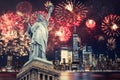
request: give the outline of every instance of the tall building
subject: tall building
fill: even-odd
[[[13,56],[12,55],[8,55],[7,58],[7,66],[6,67],[8,72],[11,72],[12,70],[12,62]]]
[[[60,60],[60,51],[59,50],[55,50],[54,55],[54,60]]]
[[[61,50],[61,59],[60,63],[62,66],[62,70],[71,70],[72,58],[72,51],[71,51],[66,47],[62,47]]]
[[[72,62],[72,51],[71,51],[66,47],[62,47],[61,50],[61,63],[60,61],[61,65],[63,63],[69,64],[67,63]]]
[[[74,27],[73,40],[73,56],[72,69],[74,70],[78,70],[79,68],[79,61],[78,48],[78,34],[76,32],[76,27]]]
[[[59,50],[55,50],[54,55],[54,61],[53,62],[55,70],[56,69],[60,69],[60,51]]]
[[[84,46],[82,53],[83,53],[83,58],[82,56],[83,60],[83,64],[85,68],[85,69],[89,70],[89,69],[92,64],[92,47],[90,46]]]

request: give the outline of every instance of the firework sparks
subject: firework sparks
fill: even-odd
[[[0,23],[1,27],[0,25],[1,35],[1,39],[2,39],[4,43],[2,43],[5,51],[7,51],[11,50],[13,52],[10,54],[21,56],[27,55],[29,54],[24,51],[28,51],[29,50],[28,48],[29,44],[28,43],[29,41],[26,37],[26,40],[24,36],[24,39],[21,37],[26,35],[23,33],[24,31],[24,26],[25,28],[24,23],[22,17],[13,12],[7,12],[0,16],[0,21],[1,25]],[[21,52],[24,52],[24,53],[23,55]],[[20,45],[23,44],[25,45]],[[0,53],[3,54],[5,53]],[[18,53],[19,51],[20,53]],[[28,50],[25,50],[26,49]]]
[[[84,18],[86,17],[86,13],[88,12],[86,7],[84,7],[84,5],[79,2],[75,1],[71,1],[73,0],[69,1],[63,2],[60,4],[59,3],[55,9],[55,15],[58,21],[57,22],[62,24],[66,24],[70,26],[79,26],[79,25]]]
[[[73,12],[73,6],[72,2],[68,2],[68,3],[65,7],[65,9],[70,10],[68,11]]]
[[[114,23],[111,27],[111,30],[116,31],[118,28],[119,27],[115,24]]]
[[[71,34],[70,30],[66,27],[59,27],[61,28],[57,31],[56,31],[55,35],[59,37],[60,41],[61,41],[65,42],[69,40],[71,36]]]
[[[119,36],[120,32],[120,16],[114,15],[111,14],[111,15],[106,16],[104,19],[101,27],[103,32],[107,35],[110,36]]]
[[[109,38],[107,41],[107,45],[108,49],[113,50],[116,48],[116,43],[114,38]]]
[[[13,39],[16,35],[17,37],[17,31],[23,31],[24,29],[24,25],[22,21],[22,18],[16,14],[12,12],[7,12],[9,13],[4,13],[0,18],[1,18],[0,22],[1,24],[0,28],[2,31],[2,33],[1,34],[5,36],[7,38],[8,37],[12,38],[13,35]]]
[[[24,1],[17,4],[19,5],[16,6],[16,10],[17,14],[20,14],[18,15],[22,16],[26,14],[30,14],[32,10],[32,6],[28,1]]]
[[[96,22],[92,19],[88,19],[86,22],[86,26],[91,29],[92,29],[96,26]]]
[[[97,41],[104,41],[105,40],[104,36],[100,35],[99,35],[95,37],[99,40]]]

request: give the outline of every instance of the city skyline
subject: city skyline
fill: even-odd
[[[114,80],[112,79],[119,80],[120,73],[119,75],[120,69],[120,4],[120,0],[81,0],[0,0],[0,80],[39,80],[107,80]],[[33,36],[34,30],[30,27],[36,22],[38,15],[42,15],[44,19],[49,18],[49,22],[48,31],[48,36],[45,40],[48,38],[48,42],[44,44],[47,45],[47,49],[43,49],[47,52],[45,58],[39,56],[31,55],[31,53],[36,55],[36,51],[40,50],[38,54],[41,52],[46,53],[41,49],[41,44],[39,48],[32,47],[31,45],[33,41],[29,38],[28,32],[29,34],[28,28],[31,32],[30,36]],[[49,13],[52,8],[54,8],[50,18],[49,17]],[[29,28],[27,27],[29,22]],[[41,39],[38,36],[37,38]],[[46,31],[41,30],[44,32]],[[35,44],[36,47],[36,41]],[[31,49],[34,48],[34,52],[33,49]]]
[[[110,36],[105,34],[101,29],[102,23],[105,17],[111,14],[111,15],[115,15],[120,16],[119,3],[120,2],[119,0],[115,1],[111,0],[108,2],[109,1],[99,0],[82,0],[78,2],[81,2],[86,8],[87,6],[88,12],[85,19],[83,20],[82,21],[77,28],[77,32],[79,36],[80,40],[81,38],[81,43],[83,46],[88,45],[92,46],[94,54],[110,54],[110,56],[115,53],[119,56],[120,48],[120,37],[119,33],[118,36]],[[26,1],[30,2],[30,3],[32,6],[32,10],[33,12],[37,10],[45,10],[45,9],[44,5],[45,1],[39,0],[34,1],[32,0],[16,0],[8,1],[10,0],[5,1],[1,0],[0,3],[1,8],[0,11],[1,12],[0,14],[3,15],[3,14],[9,12],[7,11],[14,12],[16,11],[16,7],[19,2]],[[60,49],[61,46],[65,46],[72,47],[72,34],[70,36],[69,40],[68,40],[65,42],[61,41],[56,37],[52,35],[56,33],[50,33],[49,37],[50,37],[48,42],[53,43],[54,43],[54,45],[47,48],[50,48],[48,52],[48,55],[49,57],[54,54],[53,53],[55,49],[55,48]],[[92,28],[88,28],[85,24],[88,19],[93,19],[96,23],[95,27],[91,29]],[[51,1],[55,6],[56,7],[60,2],[60,5],[62,1],[51,0]],[[53,19],[55,16],[55,10],[54,13],[52,15]],[[70,30],[70,32],[73,33],[73,30]],[[58,29],[60,29],[58,28],[56,29],[54,29],[54,31]],[[118,26],[118,30],[120,27],[120,26]],[[114,47],[110,46],[113,45],[114,45]],[[54,42],[55,40],[56,42],[56,43]],[[120,30],[119,31],[120,33]]]

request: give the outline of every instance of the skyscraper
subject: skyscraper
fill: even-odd
[[[83,58],[82,56],[83,60],[83,64],[86,70],[90,70],[89,69],[92,64],[92,47],[90,46],[84,46],[82,53],[83,53]]]
[[[78,34],[76,32],[76,27],[74,27],[73,40],[73,56],[72,69],[74,70],[78,70],[79,68],[79,61],[78,48]]]
[[[62,66],[62,70],[71,70],[72,57],[72,51],[67,48],[68,47],[61,47],[61,62],[60,62]]]
[[[12,55],[8,55],[7,60],[7,71],[10,72],[11,72],[12,68],[12,62],[13,56]]]

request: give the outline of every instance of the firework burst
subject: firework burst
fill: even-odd
[[[78,2],[75,0],[74,1],[70,0],[71,1],[62,2],[62,3],[57,5],[55,9],[55,15],[58,23],[70,25],[68,26],[79,26],[80,22],[86,17],[86,13],[88,12],[86,7],[82,4],[79,2]]]
[[[21,16],[28,14],[30,14],[32,10],[32,6],[28,1],[25,1],[18,3],[16,7],[16,11],[18,15],[19,14]]]
[[[13,52],[10,54],[21,56],[28,55],[29,47],[29,43],[28,45],[29,40],[26,34],[24,34],[25,25],[24,24],[24,19],[20,16],[17,14],[13,12],[7,12],[0,16],[0,27],[1,33],[0,31],[1,40],[3,41],[2,46],[4,47],[4,50],[2,49],[2,53],[0,54],[6,54],[3,52],[5,51],[3,50],[8,51],[10,50]],[[7,53],[9,52],[5,52]]]
[[[22,18],[20,16],[13,12],[7,12],[9,13],[4,13],[0,18],[0,24],[1,22],[0,26],[1,32],[2,30],[1,34],[5,36],[4,37],[8,39],[9,41],[9,39],[13,39],[13,38],[17,37],[17,30],[18,32],[21,31],[21,32],[24,31],[24,25],[22,21]]]
[[[106,16],[103,21],[102,24],[101,28],[104,33],[108,36],[119,36],[120,32],[120,16],[114,15],[111,14],[111,15]]]
[[[97,25],[96,24],[95,20],[91,19],[88,19],[86,22],[86,26],[91,29],[95,29],[93,28]]]
[[[113,50],[116,48],[116,43],[114,38],[112,37],[107,40],[107,45],[108,49]]]
[[[61,41],[65,42],[69,40],[71,36],[71,33],[68,27],[60,27],[58,31],[56,31],[55,36],[58,36],[60,41]]]

